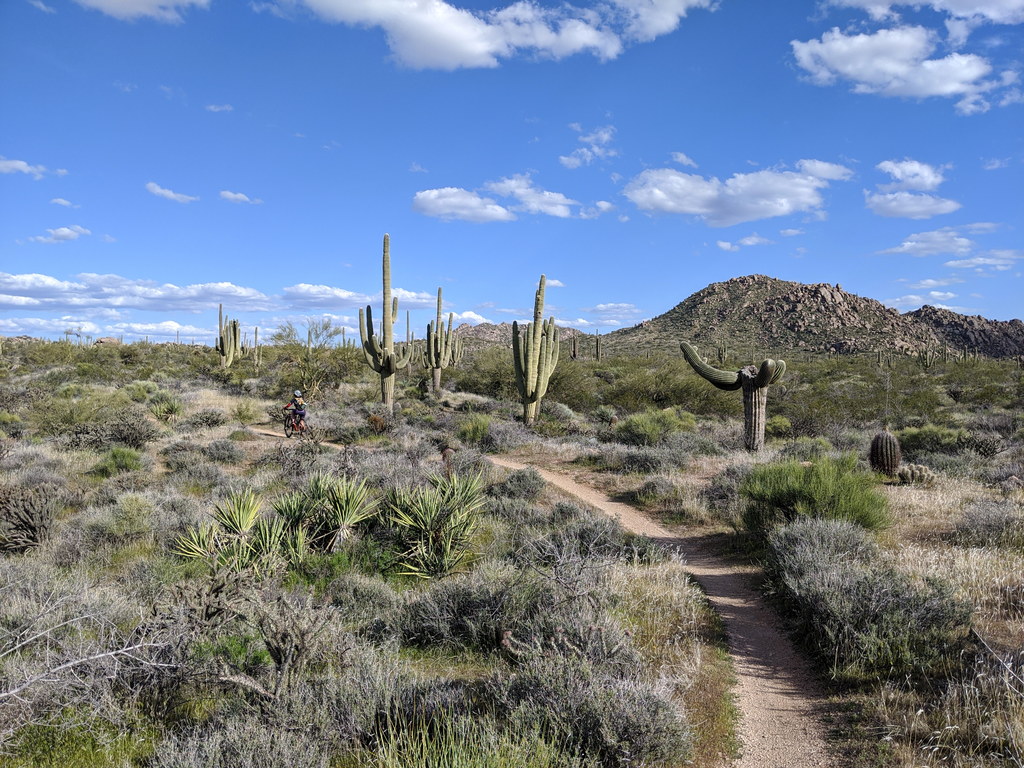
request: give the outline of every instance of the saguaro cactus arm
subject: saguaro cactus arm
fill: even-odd
[[[739,371],[731,372],[715,368],[704,361],[699,355],[696,349],[686,342],[681,342],[681,348],[685,359],[698,374],[720,389],[728,391],[739,390],[742,386],[742,379]]]

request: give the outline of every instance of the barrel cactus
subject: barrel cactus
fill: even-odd
[[[742,390],[743,396],[745,429],[744,434],[745,447],[750,451],[760,451],[764,446],[765,439],[766,405],[768,386],[780,380],[786,372],[786,363],[782,360],[765,359],[760,366],[749,365],[733,372],[717,369],[710,365],[700,356],[695,348],[686,342],[681,342],[681,349],[686,360],[697,373],[718,388],[726,391]]]
[[[899,439],[886,428],[882,431],[876,434],[872,440],[869,453],[869,460],[872,470],[890,477],[895,477],[902,461],[902,454]]]

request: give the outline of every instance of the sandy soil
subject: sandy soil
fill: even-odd
[[[750,584],[751,571],[721,559],[708,551],[699,534],[674,534],[628,505],[615,501],[566,475],[535,467],[546,481],[616,519],[626,529],[652,538],[682,553],[690,572],[707,594],[709,601],[723,619],[737,678],[736,703],[741,715],[739,726],[742,754],[734,768],[818,768],[830,765],[824,742],[824,728],[815,714],[826,704],[806,661],[797,653],[772,612]],[[494,464],[510,469],[522,469],[528,465],[500,456],[489,456]]]

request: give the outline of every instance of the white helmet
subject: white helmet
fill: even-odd
[[[301,397],[302,396],[302,392],[299,390],[295,390],[293,394],[297,397]]]

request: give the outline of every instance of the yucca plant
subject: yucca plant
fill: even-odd
[[[454,474],[449,477],[437,475],[430,478],[431,486],[407,490],[395,489],[389,501],[391,523],[407,534],[409,547],[402,555],[402,574],[424,579],[444,577],[463,568],[475,556],[469,546],[478,524],[478,514],[483,502],[481,475],[462,477]]]
[[[223,503],[215,505],[213,516],[214,522],[223,528],[228,535],[245,536],[251,531],[259,518],[261,499],[254,491],[248,489],[229,494]]]
[[[376,498],[372,497],[365,481],[361,480],[357,482],[346,478],[338,478],[336,482],[328,489],[323,499],[320,518],[320,530],[324,547],[329,551],[333,551],[352,536],[355,526],[359,523],[371,517],[377,512],[378,502]]]

